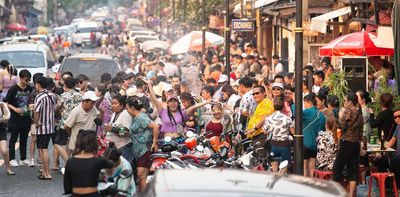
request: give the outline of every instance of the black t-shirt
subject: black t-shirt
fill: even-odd
[[[15,112],[15,111],[11,110],[11,116],[8,122],[9,126],[30,126],[31,122],[31,120],[29,106],[30,95],[33,90],[31,86],[27,86],[23,89],[17,84],[10,88],[4,100],[4,102],[6,102],[11,105],[17,108],[20,108],[24,110],[24,112],[22,115]]]
[[[81,158],[71,157],[66,163],[64,178],[64,188],[65,194],[72,194],[72,188],[77,187],[97,187],[98,183],[99,174],[102,169],[109,169],[114,166],[112,162],[101,157],[85,158]]]

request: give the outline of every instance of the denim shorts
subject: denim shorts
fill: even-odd
[[[275,154],[274,155],[274,160],[276,157],[276,161],[283,162],[281,161],[288,160],[286,161],[290,162],[291,156],[290,147],[276,146],[272,145],[271,153]]]

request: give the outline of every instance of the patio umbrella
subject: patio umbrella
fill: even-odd
[[[165,41],[153,40],[148,40],[150,41],[146,41],[141,44],[142,49],[145,51],[150,51],[158,49],[169,50],[167,49],[171,46],[170,45],[169,43]]]
[[[28,28],[24,25],[17,23],[12,23],[10,24],[5,27],[6,30],[11,31],[19,31],[23,32],[28,31]]]
[[[378,44],[376,43],[377,37],[373,34],[365,31],[361,31],[363,32],[358,32],[345,35],[338,38],[332,41],[319,49],[319,54],[321,57],[326,56],[390,56],[394,54],[394,49],[389,47],[381,46],[378,47]]]
[[[394,52],[395,50],[394,56],[395,72],[395,76],[398,87],[398,92],[400,92],[400,0],[395,0],[394,3],[394,5],[392,13],[392,24],[394,43]]]
[[[185,53],[191,51],[201,51],[202,47],[202,31],[192,31],[181,38],[171,46],[170,50],[172,54],[180,54]],[[210,32],[206,32],[206,39],[205,41],[206,47],[215,46],[224,43],[224,38],[220,36]]]
[[[51,32],[51,29],[48,28],[43,26],[37,26],[39,27],[35,27],[30,30],[29,29],[28,35],[35,35],[39,34],[46,35],[50,32]]]

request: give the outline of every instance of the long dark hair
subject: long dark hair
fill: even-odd
[[[10,80],[11,80],[14,72],[14,69],[12,65],[6,60],[2,60],[0,63],[0,65],[4,68],[2,69],[6,69],[8,72],[10,76]]]
[[[176,121],[169,107],[170,106],[167,106],[168,116],[170,120],[170,121],[174,123],[174,125],[177,125]],[[186,122],[185,121],[185,118],[184,118],[180,103],[179,102],[178,100],[177,112],[178,110],[180,114],[182,119],[182,123]]]

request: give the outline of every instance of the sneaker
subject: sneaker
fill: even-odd
[[[18,167],[19,166],[17,161],[15,160],[11,160],[10,162],[10,166],[14,167]]]
[[[29,166],[31,162],[29,159],[26,159],[22,161],[23,165],[28,165]],[[21,165],[21,164],[20,163],[20,165]]]
[[[34,167],[35,165],[34,159],[31,159],[29,165],[27,166],[31,167]]]

